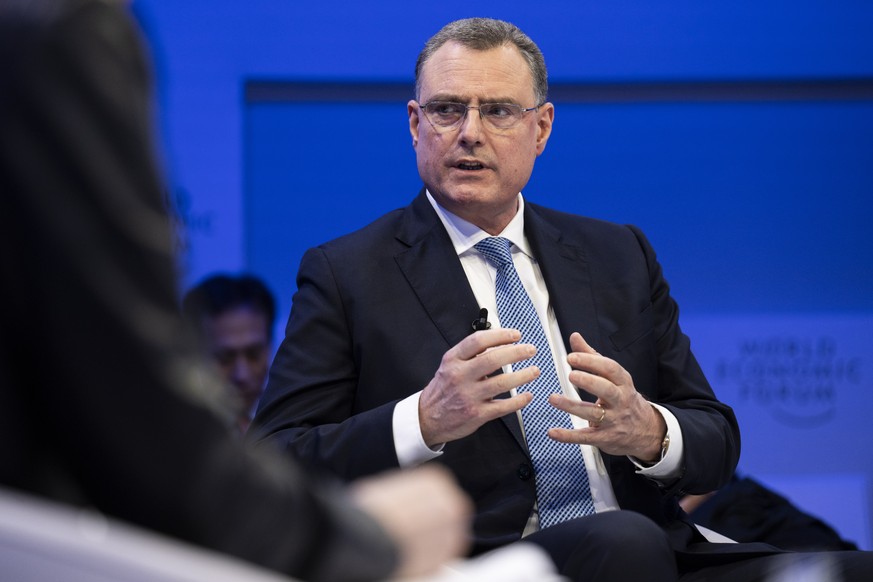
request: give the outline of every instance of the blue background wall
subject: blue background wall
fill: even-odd
[[[500,11],[472,1],[460,8],[390,1],[371,5],[340,2],[136,0],[135,7],[155,50],[160,110],[170,184],[186,226],[185,281],[216,270],[252,269],[266,277],[279,296],[283,320],[290,306],[297,262],[303,250],[408,202],[420,187],[406,124],[405,102],[410,96],[414,60],[424,40],[450,19],[483,14],[513,21],[537,41],[546,55],[556,108],[555,132],[524,193],[533,200],[574,212],[640,225],[652,240],[683,311],[682,322],[718,395],[736,408],[745,438],[740,470],[768,482],[869,550],[873,483],[870,417],[873,407],[873,244],[866,232],[873,216],[873,6],[870,2],[742,1],[721,4],[686,1],[504,2]]]

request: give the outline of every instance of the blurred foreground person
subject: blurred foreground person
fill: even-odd
[[[446,474],[433,468],[419,474],[382,476],[352,485],[350,495],[327,483],[315,483],[297,467],[266,454],[252,457],[226,429],[227,413],[213,398],[220,380],[202,382],[198,353],[185,344],[178,317],[172,237],[152,148],[149,76],[139,39],[122,3],[105,0],[2,0],[0,11],[0,184],[3,206],[0,221],[0,485],[78,506],[95,508],[109,515],[306,580],[373,580],[395,575],[427,574],[466,550],[470,505]]]

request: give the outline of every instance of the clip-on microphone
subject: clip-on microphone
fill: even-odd
[[[474,331],[481,331],[486,330],[491,328],[491,323],[487,321],[487,308],[481,308],[479,314],[478,318],[472,322],[471,326]]]

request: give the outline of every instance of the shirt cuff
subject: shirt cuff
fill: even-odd
[[[395,406],[392,419],[392,425],[395,448],[400,467],[404,468],[413,467],[438,457],[442,454],[444,445],[439,445],[438,449],[434,450],[427,446],[423,438],[421,431],[418,412],[421,391],[420,391],[398,402]]]
[[[631,456],[627,457],[638,467],[637,473],[657,480],[668,480],[677,478],[681,476],[682,464],[684,453],[684,447],[682,434],[680,426],[675,416],[669,409],[654,403],[650,403],[664,418],[667,428],[667,435],[669,439],[669,445],[666,453],[660,461],[650,466],[640,463],[638,459]]]

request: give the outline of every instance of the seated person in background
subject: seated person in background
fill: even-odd
[[[99,511],[119,519],[307,580],[331,582],[384,579],[390,575],[427,574],[464,551],[469,533],[470,504],[448,475],[433,468],[420,474],[379,476],[344,489],[315,480],[294,464],[268,453],[251,454],[228,429],[207,388],[221,383],[202,383],[201,356],[186,340],[179,315],[172,235],[153,150],[149,76],[138,36],[122,3],[110,0],[3,0],[0,4],[0,146],[0,378],[0,486]]]
[[[838,532],[822,520],[803,511],[789,500],[755,480],[735,474],[730,482],[719,490],[705,495],[686,495],[680,499],[680,504],[696,524],[709,528],[738,542],[764,542],[785,550],[807,551],[858,550],[856,544],[841,538]]]
[[[234,276],[220,274],[205,278],[187,292],[183,298],[182,307],[185,318],[207,353],[216,363],[221,374],[234,389],[237,427],[242,434],[246,431],[264,386],[272,353],[272,328],[275,316],[275,300],[271,292],[261,280],[251,275]]]

